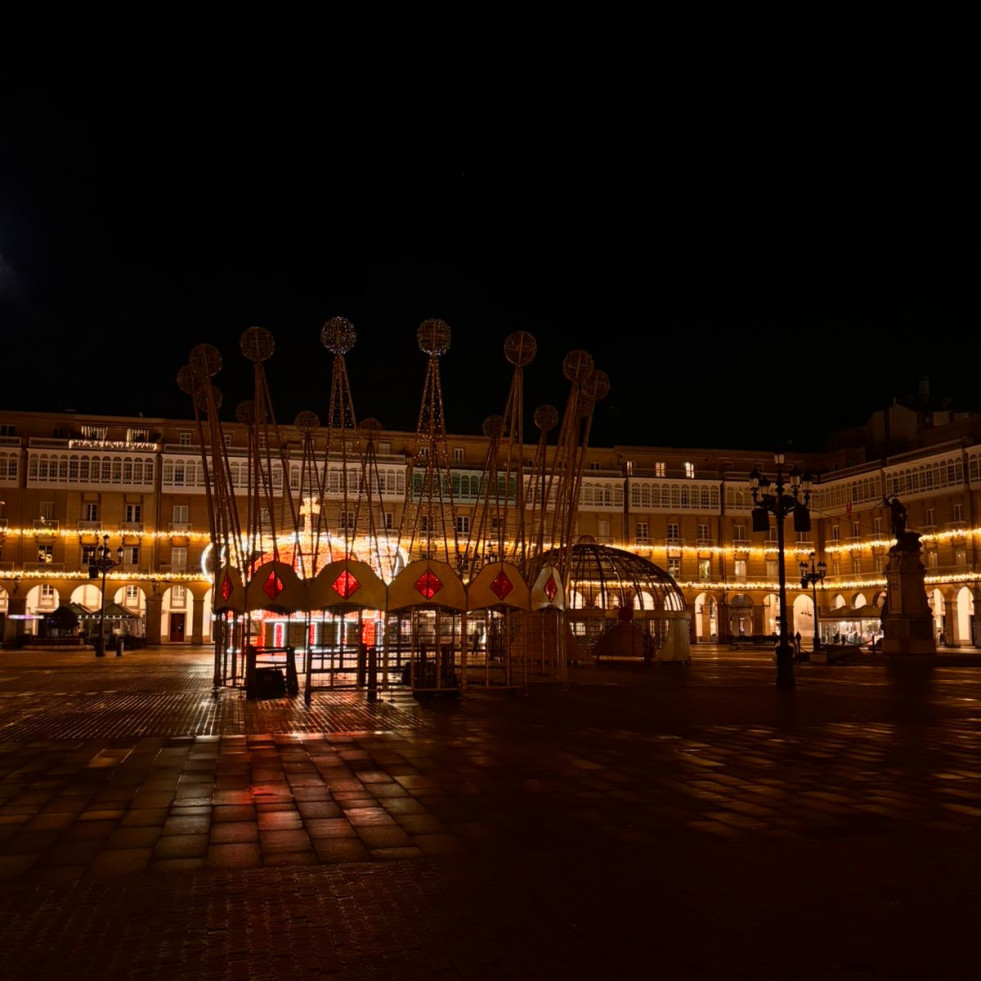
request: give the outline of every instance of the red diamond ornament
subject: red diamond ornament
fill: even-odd
[[[557,594],[557,586],[554,577],[551,573],[543,587],[545,593],[550,603],[553,602],[556,594]]]
[[[431,598],[441,589],[443,585],[436,575],[428,569],[414,584],[415,588],[427,599]]]
[[[232,593],[233,589],[233,585],[227,572],[223,577],[220,590],[223,600],[227,601]]]
[[[284,586],[282,582],[276,574],[274,570],[271,570],[263,586],[263,590],[270,599],[276,599],[283,590]]]
[[[341,597],[347,599],[360,588],[360,583],[349,571],[344,570],[331,585],[332,589]]]
[[[491,590],[497,595],[499,599],[503,601],[513,588],[513,585],[503,569],[490,585]]]

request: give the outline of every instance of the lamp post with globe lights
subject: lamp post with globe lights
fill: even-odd
[[[796,466],[784,474],[785,454],[777,451],[774,456],[776,467],[776,479],[772,482],[755,468],[750,474],[750,485],[754,506],[752,510],[752,526],[754,531],[769,531],[769,513],[776,517],[778,559],[779,639],[776,651],[777,675],[777,688],[792,689],[795,685],[793,666],[794,651],[788,637],[785,569],[784,564],[784,518],[789,514],[793,515],[794,531],[810,532],[810,517],[808,506],[810,495],[810,478],[802,475]]]
[[[801,578],[801,588],[806,590],[811,585],[814,622],[814,633],[812,645],[812,653],[817,654],[820,648],[820,642],[818,608],[816,593],[817,583],[824,581],[827,565],[823,560],[815,565],[816,552],[812,551],[809,556],[809,563],[803,561],[799,563]]]
[[[117,548],[114,559],[108,545],[109,535],[105,534],[103,538],[102,544],[96,547],[95,552],[89,563],[89,578],[98,578],[101,574],[102,586],[99,631],[96,643],[95,656],[100,657],[105,656],[104,633],[104,625],[106,601],[106,577],[108,572],[122,563],[124,551],[122,544]]]

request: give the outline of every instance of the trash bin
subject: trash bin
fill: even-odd
[[[124,645],[124,639],[121,635],[115,639],[116,648],[115,653],[117,657],[121,657],[123,653]]]

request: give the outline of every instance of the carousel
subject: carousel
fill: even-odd
[[[371,699],[400,685],[419,695],[458,695],[468,687],[517,687],[540,678],[566,680],[569,663],[586,658],[688,661],[688,615],[681,592],[664,571],[638,557],[584,541],[570,545],[594,407],[609,391],[609,380],[586,351],[570,351],[561,365],[569,390],[563,412],[548,404],[534,410],[538,439],[534,459],[526,460],[523,428],[524,369],[536,356],[536,343],[526,331],[509,334],[503,352],[513,371],[502,414],[484,420],[487,448],[478,494],[455,500],[440,375],[440,360],[450,347],[451,330],[443,320],[424,320],[415,335],[427,364],[413,449],[396,482],[378,463],[380,421],[370,418],[357,422],[345,360],[357,336],[350,321],[336,316],[323,325],[319,339],[333,357],[326,420],[309,410],[299,413],[288,432],[277,422],[264,366],[276,351],[270,331],[250,326],[240,338],[241,353],[252,366],[254,397],[236,406],[235,417],[248,434],[247,464],[232,465],[221,419],[222,395],[214,380],[224,364],[219,350],[205,343],[193,348],[176,381],[193,402],[206,485],[214,574],[215,692],[243,686],[250,697],[317,692],[342,688],[365,690]],[[390,526],[395,493],[401,506],[398,528]]]

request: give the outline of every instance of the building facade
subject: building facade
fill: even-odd
[[[212,562],[207,461],[201,452],[202,434],[193,420],[0,411],[0,601],[4,646],[17,646],[22,636],[35,634],[51,611],[69,604],[90,612],[102,609],[101,579],[90,576],[92,558],[104,543],[119,562],[106,576],[106,600],[120,606],[115,625],[152,643],[208,643],[211,639]],[[785,465],[813,475],[808,533],[785,528],[785,563],[790,633],[800,632],[806,649],[817,628],[824,641],[872,639],[885,586],[883,571],[892,539],[887,497],[898,496],[909,511],[908,528],[920,533],[927,591],[939,642],[952,647],[978,645],[977,602],[981,585],[979,510],[981,486],[981,416],[923,412],[895,405],[874,416],[863,428],[838,435],[824,452],[788,454]],[[749,474],[754,468],[772,477],[775,471],[772,452],[601,445],[586,449],[579,487],[573,534],[641,555],[669,573],[681,588],[691,612],[691,642],[729,642],[742,638],[765,639],[779,632],[777,530],[753,531]],[[487,438],[447,435],[454,510],[444,534],[467,536],[482,492]],[[382,431],[375,441],[385,527],[398,529],[411,471],[416,434]],[[244,495],[247,489],[248,432],[234,421],[222,426],[232,486]],[[299,461],[277,471],[271,507],[282,506],[284,482],[299,484]],[[825,562],[824,581],[802,584],[799,564]],[[331,472],[324,491],[339,497],[352,486],[350,478]],[[280,438],[299,448],[302,436],[284,425]],[[528,467],[536,448],[527,447]],[[334,520],[350,520],[341,509]]]

